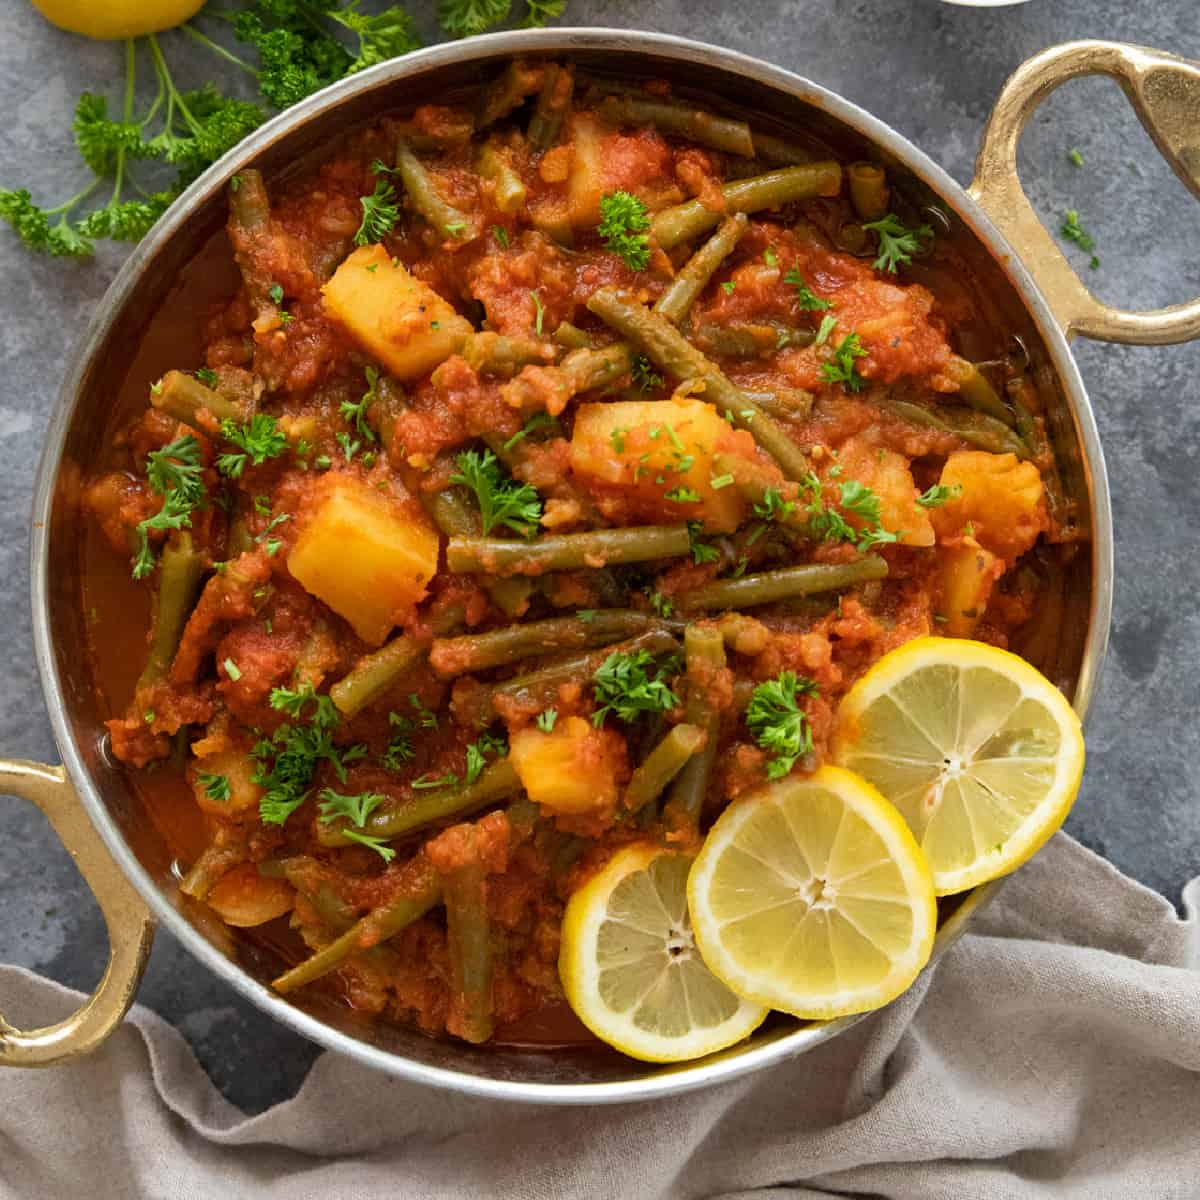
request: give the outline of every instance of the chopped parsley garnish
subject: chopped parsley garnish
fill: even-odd
[[[359,197],[362,210],[362,221],[353,239],[355,244],[361,246],[379,242],[392,231],[399,217],[399,209],[394,188],[385,178],[379,178],[376,183],[374,191],[371,195]]]
[[[439,727],[438,715],[424,705],[420,697],[415,693],[410,693],[408,698],[410,705],[415,713],[420,727],[435,730]]]
[[[378,398],[377,386],[379,379],[379,371],[369,364],[364,369],[369,390],[356,402],[348,400],[342,402],[340,406],[340,414],[368,445],[377,441],[377,435],[367,419],[368,411]]]
[[[138,541],[132,571],[133,579],[142,579],[154,569],[155,560],[148,539],[149,530],[175,530],[191,527],[191,513],[202,503],[205,494],[200,444],[193,435],[187,434],[147,455],[146,464],[147,480],[152,491],[165,498],[159,512],[139,522],[135,531]]]
[[[221,421],[221,435],[225,440],[238,447],[240,452],[225,453],[218,457],[216,465],[220,472],[231,479],[241,478],[248,461],[256,466],[283,453],[288,445],[287,438],[279,428],[275,417],[260,413],[254,415],[249,423],[242,425],[228,419]]]
[[[778,260],[776,253],[772,247],[768,246],[762,251],[762,257],[765,264],[769,267],[773,268],[777,266]],[[788,282],[792,282],[790,279]]]
[[[218,377],[215,371],[207,367],[203,367],[195,370],[193,374],[195,378],[209,388],[215,388],[218,383]]]
[[[366,792],[350,795],[341,794],[327,787],[318,792],[320,820],[324,823],[331,823],[341,817],[360,829],[364,827],[369,816],[373,811],[387,800],[382,793]]]
[[[789,774],[798,759],[812,750],[812,734],[806,715],[801,711],[797,702],[797,697],[816,694],[819,688],[814,681],[784,670],[776,679],[764,682],[755,687],[746,711],[746,724],[760,748],[770,752],[775,756],[767,763],[767,777],[777,779]]]
[[[689,521],[688,526],[691,553],[695,564],[718,561],[721,557],[718,549],[700,540],[703,533],[703,525],[698,521]]]
[[[961,493],[961,485],[952,485],[934,484],[917,498],[916,503],[926,508],[938,507],[944,504],[950,499],[955,497]]]
[[[593,681],[595,697],[600,706],[592,717],[595,726],[601,726],[609,712],[626,722],[636,721],[643,713],[663,713],[681,702],[662,677],[666,670],[657,666],[652,655],[646,649],[633,652],[613,652],[594,674]]]
[[[899,265],[909,263],[913,254],[921,250],[921,240],[933,237],[933,231],[929,225],[921,225],[909,231],[895,214],[890,213],[880,220],[864,224],[863,228],[874,232],[878,235],[880,252],[873,265],[876,269],[896,273]]]
[[[801,309],[807,311],[821,311],[831,308],[831,303],[817,296],[796,269],[792,268],[783,275],[784,282],[790,284],[796,289],[798,301]]]
[[[784,501],[779,490],[773,487],[767,487],[764,492],[761,500],[753,502],[753,510],[756,516],[765,521],[775,521],[787,519],[795,508],[795,501]]]
[[[467,747],[466,754],[466,784],[472,784],[477,780],[485,767],[488,755],[505,755],[508,750],[508,743],[504,737],[485,733]]]
[[[735,481],[734,476],[729,473],[716,476],[710,477],[710,487],[714,490],[721,490],[732,485]]]
[[[521,441],[531,434],[541,429],[557,428],[557,420],[545,412],[537,412],[532,414],[519,431],[502,444],[505,451],[510,451]]]
[[[656,590],[649,594],[649,599],[652,607],[656,614],[664,619],[672,617],[674,609],[674,605],[672,601]]]
[[[1085,161],[1081,151],[1077,148],[1072,147],[1067,154],[1068,159],[1075,167],[1082,167]]]
[[[198,770],[196,778],[208,798],[218,803],[227,803],[231,797],[231,786],[227,776]]]
[[[531,290],[529,293],[533,301],[535,308],[535,332],[539,338],[543,334],[544,311],[544,307],[536,290]]]
[[[283,305],[285,294],[281,285],[277,283],[273,283],[268,289],[268,295],[272,302],[277,306]]]
[[[373,850],[381,856],[385,863],[390,863],[395,857],[396,851],[388,845],[383,837],[364,833],[353,829],[344,829],[340,833],[349,840]]]
[[[625,436],[632,431],[627,427],[618,427],[610,431],[609,437],[615,452],[618,454],[623,454],[625,449]]]
[[[692,489],[682,486],[678,486],[664,493],[665,499],[679,503],[696,503],[700,501],[700,495]]]
[[[504,249],[509,248],[509,237],[506,229],[499,225],[493,225],[492,230],[493,235],[498,244]]]
[[[822,319],[815,339],[814,344],[818,346],[825,344],[829,338],[837,323],[837,318],[827,314]]]
[[[866,356],[867,352],[862,346],[857,333],[851,333],[846,336],[834,350],[833,358],[822,364],[820,374],[823,381],[833,383],[842,383],[849,392],[859,392],[867,382],[858,372],[854,364],[855,360]]]
[[[867,522],[867,529],[859,530],[851,525],[837,508],[827,507],[824,502],[823,485],[815,473],[810,472],[800,481],[800,486],[808,501],[805,508],[809,519],[806,533],[816,541],[846,542],[855,546],[862,553],[876,545],[895,542],[900,535],[882,528],[879,498],[871,489],[855,480],[839,482],[839,503],[842,508]]]
[[[381,758],[382,763],[388,770],[399,771],[402,765],[415,757],[415,751],[412,744],[412,733],[415,727],[412,720],[393,711],[389,715],[389,726],[392,731],[388,746]]]
[[[607,249],[616,254],[634,271],[643,271],[649,263],[649,247],[647,233],[651,223],[646,206],[639,198],[628,192],[619,190],[602,196],[599,207],[601,219],[598,229]]]
[[[346,461],[350,463],[361,446],[361,441],[352,439],[349,433],[345,432],[340,432],[335,435],[335,440],[342,451]]]
[[[1095,247],[1094,239],[1080,225],[1078,211],[1072,209],[1066,211],[1060,231],[1063,237],[1073,242],[1086,252],[1091,253]],[[1093,254],[1089,265],[1093,269],[1099,268],[1100,260]]]
[[[557,718],[558,714],[556,709],[551,708],[544,711],[537,716],[536,721],[537,728],[543,732],[548,733],[553,731]]]
[[[643,353],[639,353],[634,359],[631,368],[631,381],[640,390],[645,392],[661,388],[664,384],[664,380],[661,375],[653,371],[649,358]]]
[[[728,295],[733,293],[736,289],[736,281],[732,280],[722,281],[720,285],[721,289]]]
[[[505,478],[497,459],[490,450],[481,452],[470,450],[458,455],[456,461],[459,471],[451,477],[451,482],[465,485],[474,493],[481,515],[484,535],[500,524],[523,537],[533,537],[537,532],[542,513],[541,500],[533,486]]]

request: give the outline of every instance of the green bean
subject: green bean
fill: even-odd
[[[663,133],[683,138],[728,153],[745,157],[754,157],[755,150],[749,126],[743,121],[721,117],[702,109],[667,101],[625,95],[606,95],[598,106],[599,116],[615,125],[651,126]]]
[[[518,336],[508,336],[486,331],[469,335],[460,354],[478,374],[509,377],[517,373],[526,365],[532,363],[546,364],[554,358],[554,350],[544,342],[537,339]]]
[[[254,168],[245,168],[234,177],[236,184],[231,180],[228,191],[231,220],[239,231],[250,235],[257,234],[265,230],[270,218],[270,206],[268,193],[261,172]]]
[[[770,164],[784,166],[804,165],[813,161],[813,154],[795,144],[777,136],[755,131],[752,135],[757,156]]]
[[[861,220],[871,222],[881,219],[889,211],[888,192],[885,170],[876,164],[865,162],[856,162],[847,167],[846,172],[849,193],[853,208]]]
[[[777,322],[750,323],[740,322],[726,325],[708,324],[697,327],[693,332],[693,341],[704,352],[737,359],[758,359],[792,346],[807,347],[815,341],[816,333],[810,328],[793,328]]]
[[[574,90],[574,77],[571,70],[550,62],[546,67],[536,106],[528,127],[527,138],[533,149],[543,151],[548,150],[558,140],[564,120],[571,106]]]
[[[226,560],[233,560],[245,553],[251,552],[254,548],[254,539],[245,514],[236,514],[230,522],[226,538]]]
[[[395,839],[436,822],[468,816],[500,800],[509,798],[521,790],[521,783],[509,759],[501,758],[487,765],[473,783],[456,783],[440,789],[421,792],[398,807],[378,810],[370,815],[360,832],[387,840]],[[333,823],[317,822],[317,839],[324,846],[339,846],[351,844],[344,834],[345,823],[341,821]]]
[[[462,238],[470,223],[467,215],[445,200],[437,191],[425,167],[405,142],[399,141],[396,151],[396,162],[397,170],[414,209],[446,239]]]
[[[326,927],[338,934],[343,933],[355,923],[354,911],[320,875],[320,864],[313,858],[303,854],[280,860],[266,860],[258,864],[259,873],[266,876],[283,878],[302,894],[316,912]]]
[[[173,534],[161,553],[158,589],[154,595],[150,650],[147,662],[137,682],[136,692],[153,685],[166,677],[189,616],[194,606],[204,567],[204,557],[194,549],[191,532],[182,530]]]
[[[490,538],[450,538],[447,547],[447,563],[452,573],[515,574],[538,575],[548,571],[600,567],[607,564],[651,561],[684,556],[690,552],[690,540],[687,525],[677,525],[600,529],[578,533],[544,536],[532,541]]]
[[[407,883],[406,894],[389,901],[368,913],[327,946],[273,981],[272,986],[276,991],[285,994],[325,976],[355,954],[363,953],[398,933],[421,917],[441,900],[442,881],[422,857],[405,868],[412,877]]]
[[[698,380],[704,383],[703,398],[728,415],[735,425],[748,429],[762,448],[773,457],[788,478],[799,479],[808,473],[808,459],[785,430],[747,398],[723,373],[662,316],[623,298],[615,288],[605,287],[596,291],[588,301],[588,308],[629,340],[638,344],[659,367],[682,380]]]
[[[688,625],[684,637],[685,653],[688,671],[685,704],[685,721],[703,732],[705,742],[688,759],[676,777],[670,791],[669,806],[683,819],[689,830],[696,831],[715,760],[720,722],[720,711],[710,704],[708,685],[713,672],[725,666],[724,638],[715,626]]]
[[[423,503],[437,527],[446,537],[475,537],[480,533],[481,525],[478,510],[467,489],[460,485],[448,486],[433,493],[422,493],[421,498]]]
[[[505,70],[483,90],[476,116],[476,124],[479,129],[484,129],[507,116],[523,103],[528,96],[538,91],[543,79],[545,68],[542,64],[520,59],[511,60]]]
[[[560,687],[587,682],[612,653],[635,654],[643,650],[654,656],[670,653],[679,650],[678,642],[665,630],[655,628],[623,642],[582,655],[578,655],[556,661],[534,671],[492,686],[481,699],[489,721],[497,698],[525,707],[545,708],[558,702]]]
[[[1029,449],[1008,426],[982,413],[941,405],[931,408],[878,396],[875,401],[880,407],[915,426],[934,429],[951,434],[976,447],[994,453],[1012,453],[1022,459],[1029,459]]]
[[[956,356],[949,363],[946,373],[959,384],[959,395],[964,403],[977,411],[981,412],[1010,427],[1014,424],[1013,414],[996,392],[987,378],[975,364]]]
[[[726,183],[722,188],[727,210],[733,212],[753,212],[768,208],[776,209],[790,202],[836,195],[841,187],[841,167],[835,162],[827,161],[783,168],[763,175]],[[708,208],[698,199],[659,211],[654,217],[651,228],[657,243],[664,249],[669,249],[702,233],[718,224],[722,214]]]
[[[624,796],[625,808],[634,812],[655,801],[705,743],[705,732],[700,726],[686,723],[677,725],[666,734],[646,759],[632,774]]]
[[[206,409],[216,423],[227,419],[240,423],[248,418],[242,406],[224,397],[187,373],[170,369],[159,382],[157,391],[151,390],[151,405],[179,421],[199,429],[203,428],[198,415]]]
[[[721,264],[733,251],[748,226],[748,217],[743,213],[736,213],[723,221],[709,240],[692,255],[654,305],[655,311],[676,326],[680,323]]]
[[[212,843],[204,849],[193,865],[180,881],[179,890],[184,894],[196,900],[204,901],[219,881],[235,867],[246,861],[248,856],[247,833],[240,829],[226,826],[219,829]]]
[[[743,391],[745,396],[770,416],[778,420],[803,421],[810,417],[815,400],[814,393],[802,389],[781,387],[769,392],[751,391]]]
[[[500,212],[511,215],[521,210],[527,198],[527,189],[521,178],[497,146],[489,141],[480,150],[476,161],[480,175],[493,183],[493,199]]]
[[[551,618],[477,634],[471,634],[434,641],[430,651],[430,663],[442,678],[481,671],[558,650],[607,645],[652,628],[664,627],[664,621],[649,614],[630,609],[597,610],[585,620],[577,617]]]
[[[531,596],[535,588],[535,582],[527,576],[513,576],[489,581],[486,586],[489,597],[498,609],[507,616],[514,619],[524,614],[528,610]]]
[[[885,560],[878,556],[869,554],[855,561],[835,564],[810,564],[778,569],[735,579],[717,580],[677,596],[677,608],[683,612],[745,608],[773,602],[794,596],[804,596],[848,588],[867,581],[885,578],[889,572]]]
[[[447,946],[451,970],[451,1015],[447,1028],[471,1043],[487,1042],[493,1031],[492,975],[493,969],[490,922],[486,902],[486,867],[480,856],[474,826],[466,826],[467,860],[442,878],[447,922]]]
[[[583,330],[568,321],[562,321],[553,333],[553,340],[567,350],[590,349],[593,344],[590,335]]]
[[[372,420],[378,430],[381,442],[392,464],[396,466],[404,455],[404,445],[396,439],[398,419],[408,410],[407,396],[402,386],[391,376],[380,374],[376,387],[377,398],[370,410]]]

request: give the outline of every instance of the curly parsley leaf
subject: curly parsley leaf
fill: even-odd
[[[367,420],[367,413],[378,398],[378,390],[379,372],[369,365],[364,368],[369,390],[356,402],[348,400],[341,402],[340,412],[343,417],[368,445],[378,441],[376,432]]]
[[[197,771],[196,779],[208,798],[219,803],[227,803],[231,797],[231,787],[228,777],[218,774],[201,771]]]
[[[328,18],[356,35],[358,41],[357,54],[344,73],[348,75],[420,48],[422,43],[416,33],[412,18],[401,6],[392,6],[374,16],[358,12],[360,0],[350,0],[343,9],[334,8],[324,13]]]
[[[535,489],[527,484],[520,484],[505,477],[495,456],[490,450],[481,452],[470,450],[457,455],[458,472],[451,477],[451,482],[465,485],[474,493],[480,512],[485,536],[499,524],[524,537],[533,537],[537,532],[542,513],[541,499]]]
[[[858,372],[854,364],[856,359],[866,357],[867,352],[862,346],[857,333],[850,333],[834,348],[833,357],[822,364],[820,375],[823,381],[831,383],[842,383],[849,392],[859,392],[867,382]]]
[[[916,503],[926,508],[933,508],[942,506],[948,501],[961,493],[961,485],[957,484],[951,485],[944,485],[939,483],[933,485],[917,498]]]
[[[395,857],[396,852],[393,848],[387,845],[385,839],[380,836],[367,834],[353,829],[343,829],[341,834],[349,840],[373,850],[381,856],[385,863],[390,863]]]
[[[613,652],[593,675],[594,695],[600,706],[593,715],[593,724],[601,726],[609,712],[626,722],[636,721],[642,714],[663,712],[678,705],[680,700],[663,679],[672,663],[659,668],[649,651],[641,650],[634,652]]]
[[[663,387],[665,381],[661,375],[653,371],[651,362],[646,354],[640,353],[634,357],[631,368],[631,381],[641,392],[647,392]]]
[[[146,466],[147,480],[152,491],[165,498],[159,512],[139,523],[134,531],[138,541],[132,571],[134,580],[143,578],[153,570],[155,562],[148,535],[151,530],[177,530],[191,527],[191,513],[202,504],[205,494],[200,444],[193,435],[188,434],[147,455]]]
[[[819,689],[815,681],[785,670],[776,679],[767,681],[755,687],[746,711],[746,724],[760,748],[770,752],[775,756],[767,763],[767,777],[777,779],[789,774],[797,760],[812,750],[812,734],[806,715],[799,707],[798,697],[816,694]]]
[[[800,309],[807,311],[821,311],[831,308],[830,302],[819,297],[813,292],[808,284],[795,268],[787,270],[783,278],[784,282],[793,286],[796,290]]]
[[[485,733],[467,747],[466,754],[466,768],[465,779],[467,784],[472,784],[478,779],[487,762],[487,755],[500,756],[508,752],[508,743],[504,737]]]
[[[536,721],[537,728],[543,732],[548,733],[552,732],[555,726],[558,714],[556,709],[551,708],[544,711],[537,716]]]
[[[876,269],[896,273],[899,265],[909,263],[913,254],[921,251],[921,241],[934,237],[932,228],[927,225],[921,225],[909,230],[895,214],[889,213],[878,221],[866,223],[862,227],[878,234],[879,254],[873,264]]]
[[[607,249],[616,254],[634,271],[642,271],[648,266],[650,252],[647,231],[651,224],[646,205],[636,196],[628,192],[619,190],[602,196],[600,203],[601,221],[597,229]]]
[[[399,218],[399,208],[394,187],[385,179],[379,178],[376,183],[374,191],[370,196],[361,196],[360,201],[363,213],[361,225],[353,237],[354,243],[361,246],[380,242],[392,230]]]
[[[286,436],[279,428],[276,418],[267,414],[257,413],[249,423],[241,425],[229,419],[221,421],[221,433],[223,438],[238,448],[239,452],[227,452],[217,458],[217,469],[232,480],[241,478],[248,461],[257,467],[270,458],[278,457],[287,449],[288,443]]]
[[[372,812],[386,801],[386,797],[382,793],[366,792],[348,795],[338,793],[327,786],[318,793],[319,799],[318,807],[321,821],[325,823],[331,823],[340,818],[361,829]]]
[[[880,500],[872,490],[856,480],[843,481],[838,486],[840,508],[857,516],[866,523],[866,528],[860,530],[851,525],[837,508],[827,506],[824,501],[824,486],[815,473],[809,472],[800,482],[801,489],[808,502],[805,509],[809,518],[807,529],[808,536],[818,541],[846,542],[853,545],[862,553],[877,545],[897,542],[899,534],[883,529],[881,522]]]

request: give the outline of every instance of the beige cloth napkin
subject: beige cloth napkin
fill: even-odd
[[[1055,1198],[1189,1200],[1200,1195],[1200,940],[1194,905],[1200,902],[1200,880],[1184,893],[1190,918],[1061,834],[1009,886],[938,967],[896,1004],[810,1054],[755,1076],[678,1098],[637,1105],[567,1110],[479,1101],[400,1082],[328,1052],[318,1060],[296,1098],[248,1119],[219,1096],[176,1031],[140,1007],[101,1052],[77,1065],[39,1072],[0,1071],[0,1196],[24,1199],[137,1197],[308,1200],[498,1196],[518,1200],[715,1197]],[[0,968],[0,1009],[53,1021],[77,1001],[73,993],[16,968]]]

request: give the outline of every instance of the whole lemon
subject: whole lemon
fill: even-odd
[[[189,19],[202,7],[205,0],[31,0],[34,7],[51,23],[65,30],[99,40],[115,40],[136,37],[168,29]]]

